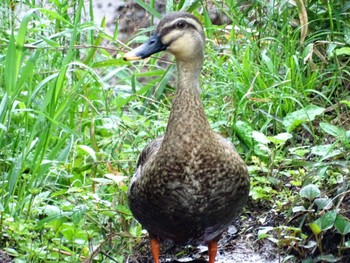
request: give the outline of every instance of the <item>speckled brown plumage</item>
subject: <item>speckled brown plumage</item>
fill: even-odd
[[[135,217],[149,233],[152,237],[156,236],[162,239],[170,239],[178,243],[187,244],[207,243],[213,240],[217,241],[222,233],[233,221],[247,201],[249,190],[249,179],[246,165],[235,150],[232,144],[212,131],[205,115],[199,92],[199,78],[203,62],[205,41],[203,30],[201,24],[195,17],[188,13],[176,12],[165,16],[160,22],[152,38],[158,37],[160,41],[158,50],[166,50],[175,55],[178,72],[178,84],[165,135],[149,143],[140,155],[137,165],[137,169],[133,177],[129,188],[128,197],[130,209]],[[138,59],[150,55],[144,49],[150,48],[146,44],[153,45],[154,41],[150,41],[126,55],[126,59]]]

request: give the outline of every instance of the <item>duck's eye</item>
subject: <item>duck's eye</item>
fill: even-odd
[[[177,28],[182,29],[185,27],[185,23],[183,22],[179,22],[176,24]]]

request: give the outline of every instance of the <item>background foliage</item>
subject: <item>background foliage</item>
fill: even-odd
[[[118,31],[112,36],[104,32],[104,21],[99,25],[94,25],[91,1],[86,6],[83,1],[49,1],[45,6],[28,0],[19,2],[6,0],[0,4],[0,177],[0,248],[19,262],[77,262],[95,256],[96,262],[123,261],[144,233],[132,217],[126,203],[127,182],[134,170],[137,155],[148,142],[163,133],[174,92],[173,76],[175,72],[173,63],[166,59],[160,66],[153,57],[145,62],[130,64],[122,60],[123,53],[129,49],[117,40]],[[256,223],[255,228],[256,239],[270,239],[280,250],[280,256],[287,262],[340,261],[349,256],[350,232],[349,164],[350,160],[350,74],[349,69],[350,47],[350,1],[213,1],[209,4],[205,1],[169,1],[166,10],[186,10],[194,13],[204,22],[207,38],[206,60],[202,78],[203,100],[209,120],[215,130],[232,140],[249,166],[251,177],[251,203],[264,208],[256,212],[263,218],[268,214],[276,218],[272,224]],[[214,25],[208,16],[211,10],[217,10],[226,21],[223,25]],[[161,16],[153,7],[155,2],[136,1],[155,17]],[[147,30],[143,30],[127,44],[132,45],[141,40]],[[16,15],[17,8],[26,8],[21,16]]]

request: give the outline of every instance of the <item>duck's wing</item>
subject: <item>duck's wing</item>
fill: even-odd
[[[163,140],[163,136],[152,141],[143,149],[138,158],[137,164],[137,168],[144,165],[149,159],[150,157],[151,156],[157,152],[161,145]]]
[[[164,137],[160,137],[152,141],[143,149],[138,158],[137,163],[137,167],[135,172],[131,179],[129,186],[128,194],[129,198],[129,201],[135,193],[135,190],[133,193],[133,189],[134,187],[136,182],[141,180],[143,172],[142,174],[143,167],[151,158],[151,157],[157,153],[162,143]]]

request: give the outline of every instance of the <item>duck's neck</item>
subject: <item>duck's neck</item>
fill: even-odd
[[[202,60],[193,61],[177,61],[178,79],[178,84],[171,111],[165,136],[163,143],[168,146],[176,144],[189,144],[192,142],[205,140],[209,136],[211,136],[211,129],[208,121],[205,115],[203,105],[200,97],[199,82],[200,73],[202,68]]]

